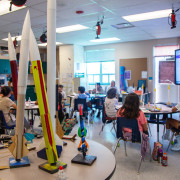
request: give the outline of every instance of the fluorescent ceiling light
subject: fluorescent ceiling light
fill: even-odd
[[[121,17],[130,22],[142,21],[145,20],[155,19],[159,18],[168,17],[168,16],[172,11],[172,9],[165,9],[167,10],[163,10],[150,12],[138,14],[126,16]]]
[[[67,26],[59,28],[56,28],[56,32],[59,33],[63,33],[75,31],[81,30],[88,29],[88,27],[78,24],[75,25]]]
[[[119,41],[121,39],[114,37],[113,38],[109,38],[99,39],[89,40],[92,42],[102,42],[115,41]]]
[[[12,11],[9,11],[10,3],[10,1],[5,0],[1,0],[0,3],[0,16],[6,14],[16,11],[21,9],[26,8],[26,6],[18,7],[13,5],[12,7]]]
[[[21,40],[21,36],[14,36],[13,38],[12,36],[12,40],[16,39],[14,38],[17,37],[17,39],[15,40],[20,41]],[[1,40],[8,41],[8,38],[5,38]]]
[[[38,44],[38,46],[42,46],[43,47],[47,46],[47,43],[41,43],[43,44]],[[56,42],[56,45],[60,45],[64,43],[58,42]]]

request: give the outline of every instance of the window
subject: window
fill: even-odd
[[[103,85],[109,85],[112,80],[115,80],[115,62],[113,61],[110,61],[106,62],[94,62],[85,64],[87,65],[87,73],[88,81],[90,85],[94,85],[96,82],[100,82]]]
[[[101,50],[92,50],[86,51],[86,61],[87,75],[88,81],[90,85],[94,85],[96,82],[100,82],[103,85],[109,85],[112,80],[115,80],[115,60],[114,62],[115,56],[115,50],[113,49],[103,49]]]

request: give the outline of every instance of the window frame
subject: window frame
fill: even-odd
[[[95,82],[94,81],[94,76],[98,75],[99,75],[100,79],[99,77],[100,81],[99,81],[101,85],[110,85],[111,81],[110,83],[110,75],[114,75],[115,77],[115,72],[113,73],[106,73],[102,74],[102,63],[105,62],[114,62],[115,64],[115,60],[110,60],[108,61],[100,61],[96,62],[92,61],[93,62],[87,62],[86,64],[86,68],[87,66],[87,64],[90,63],[100,63],[100,74],[92,74],[87,74],[87,68],[86,69],[87,79],[88,77],[88,75],[89,75],[93,76],[93,83],[91,83],[91,82],[87,84],[91,85],[95,85],[97,83]],[[108,83],[103,83],[103,75],[108,75]]]

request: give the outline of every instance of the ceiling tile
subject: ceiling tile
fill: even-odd
[[[44,14],[45,13],[37,10],[35,10],[31,8],[24,8],[26,9],[19,10],[2,16],[0,16],[1,21],[2,20],[12,22],[23,22],[27,12],[29,9],[31,19],[33,17],[35,17],[40,16]]]

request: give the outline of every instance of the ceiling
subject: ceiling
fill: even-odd
[[[177,24],[175,29],[171,29],[168,23],[168,18],[162,18],[151,20],[142,21],[136,22],[130,22],[134,26],[130,28],[118,29],[113,28],[111,25],[115,25],[121,23],[126,23],[128,22],[121,17],[124,16],[160,10],[169,9],[174,5],[174,9],[180,8],[180,0],[111,0],[57,0],[57,28],[70,25],[79,24],[90,27],[89,29],[73,32],[64,33],[60,34],[56,33],[57,42],[61,42],[64,44],[76,44],[85,46],[90,45],[94,45],[98,43],[89,42],[96,37],[95,26],[98,19],[104,16],[104,22],[102,26],[102,30],[100,38],[105,38],[116,37],[120,39],[119,43],[120,42],[134,41],[154,39],[176,37],[180,37],[180,11],[178,11],[176,16]],[[0,16],[0,39],[7,38],[9,31],[13,37],[14,36],[20,34],[21,36],[22,27],[25,16],[28,8],[30,10],[31,22],[32,28],[35,34],[36,38],[39,38],[43,31],[46,30],[47,20],[47,0],[27,0],[26,6],[28,7],[2,16]],[[82,10],[85,12],[82,14],[76,14],[76,10]],[[7,42],[0,40],[0,45],[7,45]]]

